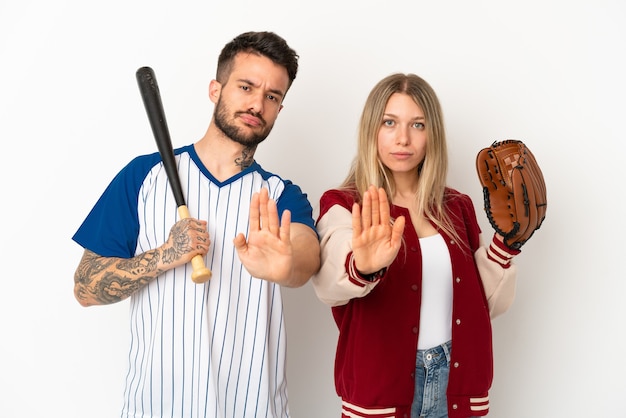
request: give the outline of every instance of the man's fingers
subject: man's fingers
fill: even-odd
[[[280,240],[285,243],[290,243],[290,230],[291,218],[291,214],[289,210],[284,210],[282,215],[281,224],[279,229],[280,233]]]
[[[243,233],[239,233],[233,240],[233,243],[235,247],[238,251],[241,250],[245,249],[247,245],[246,239]]]
[[[250,211],[249,220],[250,218],[250,232],[257,231],[260,229],[261,217],[259,207],[259,193],[254,193],[251,198]]]
[[[277,206],[275,200],[269,199],[266,204],[261,207],[265,207],[266,211],[266,217],[265,219],[262,217],[263,228],[268,228],[272,235],[279,235],[280,226]]]
[[[256,201],[256,206],[259,211],[260,215],[260,222],[259,229],[269,229],[269,224],[268,219],[269,221],[268,205],[269,197],[267,189],[262,188],[259,194],[259,198],[257,203]]]
[[[269,231],[272,235],[277,236],[281,233],[280,228],[281,224],[279,218],[278,210],[276,202],[272,199],[269,198],[269,193],[266,188],[262,188],[259,193],[254,193],[251,200],[250,209],[250,232]]]
[[[278,211],[276,202],[272,199],[269,198],[269,191],[264,187],[259,193],[258,207],[260,215],[260,224],[259,229],[265,230],[269,230],[270,233],[277,236],[280,232],[280,225]]]

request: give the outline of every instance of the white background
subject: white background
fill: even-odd
[[[430,82],[442,100],[449,137],[450,185],[472,195],[483,231],[491,232],[482,208],[482,197],[474,166],[475,153],[495,140],[513,138],[525,140],[544,170],[549,198],[546,221],[516,260],[519,267],[518,294],[513,308],[494,322],[495,375],[490,416],[499,418],[554,417],[624,417],[623,398],[626,393],[626,301],[625,247],[624,196],[624,152],[626,4],[618,0],[508,1],[322,0],[303,3],[293,0],[199,2],[195,1],[131,0],[88,1],[80,0],[0,0],[0,121],[2,190],[0,308],[0,417],[113,417],[119,415],[127,349],[127,303],[84,309],[72,297],[73,273],[83,251],[70,238],[115,173],[134,155],[157,151],[135,80],[136,69],[151,65],[157,74],[174,146],[190,144],[203,136],[213,108],[206,95],[220,48],[241,31],[272,30],[283,36],[300,55],[301,68],[271,136],[260,147],[256,158],[264,167],[300,184],[316,208],[322,192],[343,180],[354,153],[358,118],[367,93],[379,79],[395,71],[418,73]],[[329,309],[316,299],[310,283],[303,288],[286,291],[290,404],[294,418],[339,417],[332,376],[336,332]]]

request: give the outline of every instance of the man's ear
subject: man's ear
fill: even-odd
[[[216,80],[211,80],[210,84],[209,85],[209,96],[210,100],[214,103],[218,103],[217,102],[219,99],[221,92],[222,85]]]
[[[280,114],[280,112],[283,108],[284,106],[281,104],[279,108],[278,114],[279,112]]]

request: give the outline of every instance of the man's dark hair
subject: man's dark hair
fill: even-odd
[[[298,69],[298,56],[294,50],[289,46],[283,38],[272,32],[265,31],[261,32],[247,32],[237,36],[231,41],[224,46],[219,56],[218,61],[216,78],[218,82],[222,83],[226,82],[231,73],[234,57],[241,52],[248,52],[258,54],[267,57],[273,62],[286,68],[289,78],[288,89],[296,77]]]

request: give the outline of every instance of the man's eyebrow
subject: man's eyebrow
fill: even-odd
[[[276,96],[283,97],[284,97],[285,94],[281,90],[273,89],[268,90]]]
[[[282,98],[286,94],[282,91],[277,89],[270,89],[269,92],[276,96],[278,96]],[[252,80],[246,79],[239,79],[236,81],[241,82],[247,84],[254,87],[258,87],[259,86],[251,81]]]

